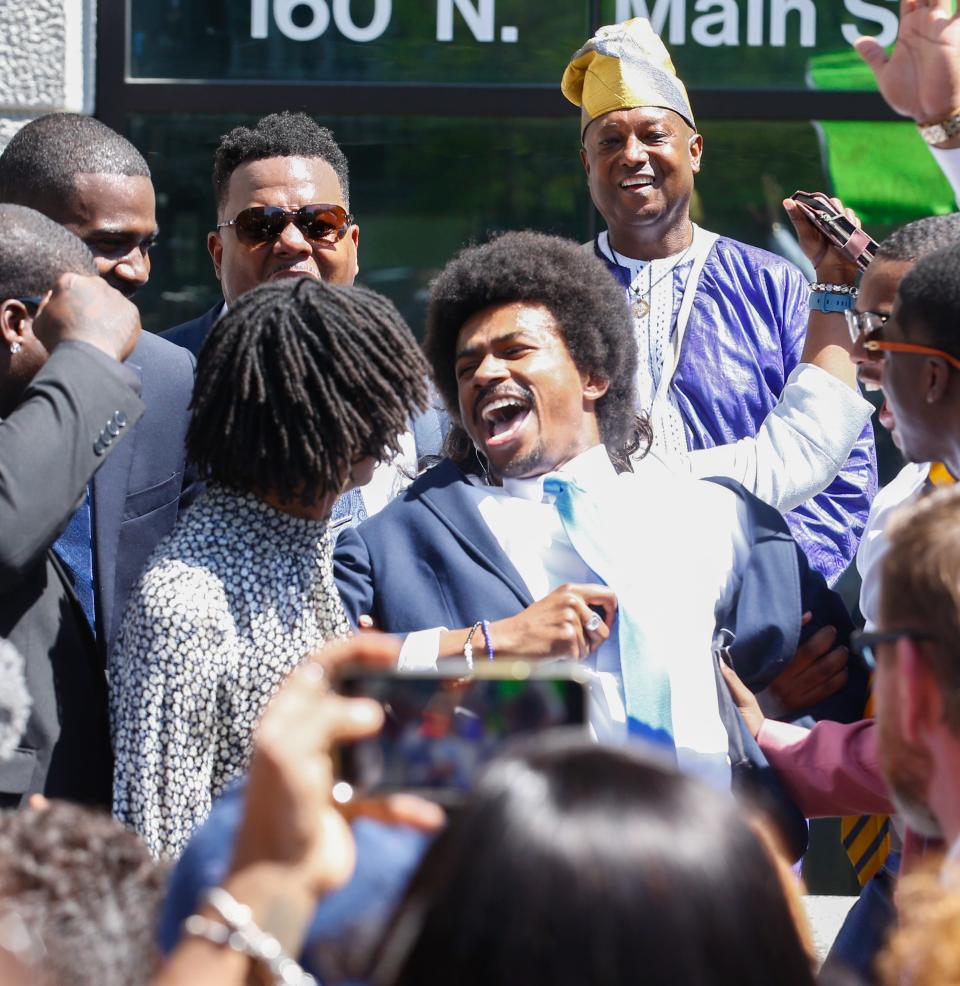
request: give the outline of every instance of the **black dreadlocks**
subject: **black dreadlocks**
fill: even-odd
[[[353,462],[366,457],[381,459],[399,451],[399,438],[407,429],[409,416],[427,405],[427,367],[411,331],[390,301],[369,289],[331,285],[306,277],[293,282],[267,283],[245,294],[214,327],[200,351],[187,442],[188,456],[207,477],[242,492],[277,492],[283,500],[310,504],[341,487]]]

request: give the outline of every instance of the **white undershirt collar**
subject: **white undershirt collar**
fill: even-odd
[[[616,477],[615,470],[604,445],[598,444],[573,458],[555,472],[560,472],[572,478],[582,489],[587,490],[603,481]],[[504,477],[502,489],[507,495],[536,502],[554,502],[554,497],[543,492],[544,475],[520,479]]]

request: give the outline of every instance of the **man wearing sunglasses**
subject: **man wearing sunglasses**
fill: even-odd
[[[217,205],[217,228],[208,234],[208,247],[224,296],[207,313],[164,333],[164,337],[196,354],[214,323],[243,294],[261,283],[304,276],[335,284],[352,285],[358,272],[359,227],[350,212],[348,161],[331,133],[303,113],[283,112],[264,117],[252,128],[238,127],[223,136],[214,155],[213,182]],[[417,475],[420,459],[439,454],[445,422],[434,408],[412,421],[410,430],[400,439],[401,453],[391,461],[378,464],[369,483],[344,495],[334,508],[331,524],[338,529],[357,524],[386,505]]]
[[[853,309],[846,314],[854,343],[852,353],[861,384],[868,390],[884,392],[878,418],[909,462],[896,478],[879,492],[874,502],[857,558],[857,564],[862,580],[860,608],[869,630],[876,622],[879,593],[879,563],[886,546],[884,528],[894,509],[951,477],[941,468],[931,469],[930,462],[943,462],[946,453],[942,445],[944,432],[935,428],[932,436],[934,447],[926,459],[922,450],[905,446],[884,383],[885,369],[888,365],[887,351],[881,348],[896,328],[890,321],[900,283],[918,261],[938,250],[960,241],[960,213],[931,217],[908,224],[883,241],[874,261],[863,275]],[[909,420],[905,422],[908,444],[913,444],[913,426]]]
[[[850,324],[856,338],[853,354],[862,380],[885,393],[880,420],[893,431],[894,440],[910,464],[877,498],[857,561],[864,579],[860,604],[869,629],[851,642],[869,667],[876,666],[879,654],[906,635],[918,646],[927,636],[914,628],[934,625],[912,617],[901,600],[921,598],[902,573],[926,551],[919,538],[913,548],[904,532],[910,526],[889,528],[895,511],[926,510],[923,498],[938,485],[950,485],[960,472],[960,231],[960,214],[910,223],[882,243],[877,258],[864,275]],[[824,721],[808,732],[794,726],[765,720],[752,696],[728,673],[728,682],[752,731],[802,809],[810,816],[891,814],[887,784],[897,794],[893,802],[915,833],[928,837],[937,831],[916,795],[922,783],[916,749],[889,739],[892,726],[883,724],[882,706],[886,703],[888,718],[896,712],[891,685],[878,674],[875,684],[877,716],[848,726]],[[880,898],[889,898],[891,878],[885,868],[865,886],[864,894],[838,939],[845,961],[868,966],[881,942],[888,918]],[[903,868],[923,845],[909,832],[903,839]],[[895,611],[897,623],[910,631],[888,630]],[[850,830],[851,846],[860,838],[856,827]],[[960,564],[960,553],[953,560],[954,571]]]
[[[212,325],[241,295],[259,284],[288,277],[308,276],[336,284],[352,284],[358,271],[359,228],[350,212],[348,161],[330,132],[302,113],[275,113],[263,118],[252,128],[238,127],[223,136],[214,154],[213,181],[217,211],[216,228],[208,234],[207,245],[224,298],[198,318],[168,330],[163,336],[196,354]]]

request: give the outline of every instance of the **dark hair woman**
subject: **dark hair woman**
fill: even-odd
[[[579,986],[641,983],[659,986],[812,986],[814,979],[779,865],[766,839],[744,819],[741,806],[694,781],[627,750],[542,738],[491,765],[463,811],[433,844],[407,891],[383,947],[376,979],[381,986],[490,986]]]
[[[131,597],[111,663],[111,719],[115,755],[114,814],[141,834],[155,855],[178,855],[217,794],[244,770],[249,755],[250,733],[266,701],[293,667],[323,641],[346,635],[350,630],[332,577],[332,546],[326,522],[339,494],[368,480],[376,461],[397,450],[411,414],[426,406],[426,366],[411,332],[389,300],[365,289],[333,286],[305,278],[263,285],[244,295],[214,328],[199,355],[187,454],[210,484],[154,554]]]

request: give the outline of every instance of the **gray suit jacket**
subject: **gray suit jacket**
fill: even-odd
[[[136,375],[90,346],[79,343],[62,343],[30,384],[16,410],[0,424],[0,637],[8,638],[24,657],[32,707],[29,722],[14,757],[0,763],[0,806],[14,806],[31,792],[109,806],[112,768],[106,710],[106,684],[95,642],[61,564],[50,549],[66,526],[94,472],[114,455],[144,411]]]

